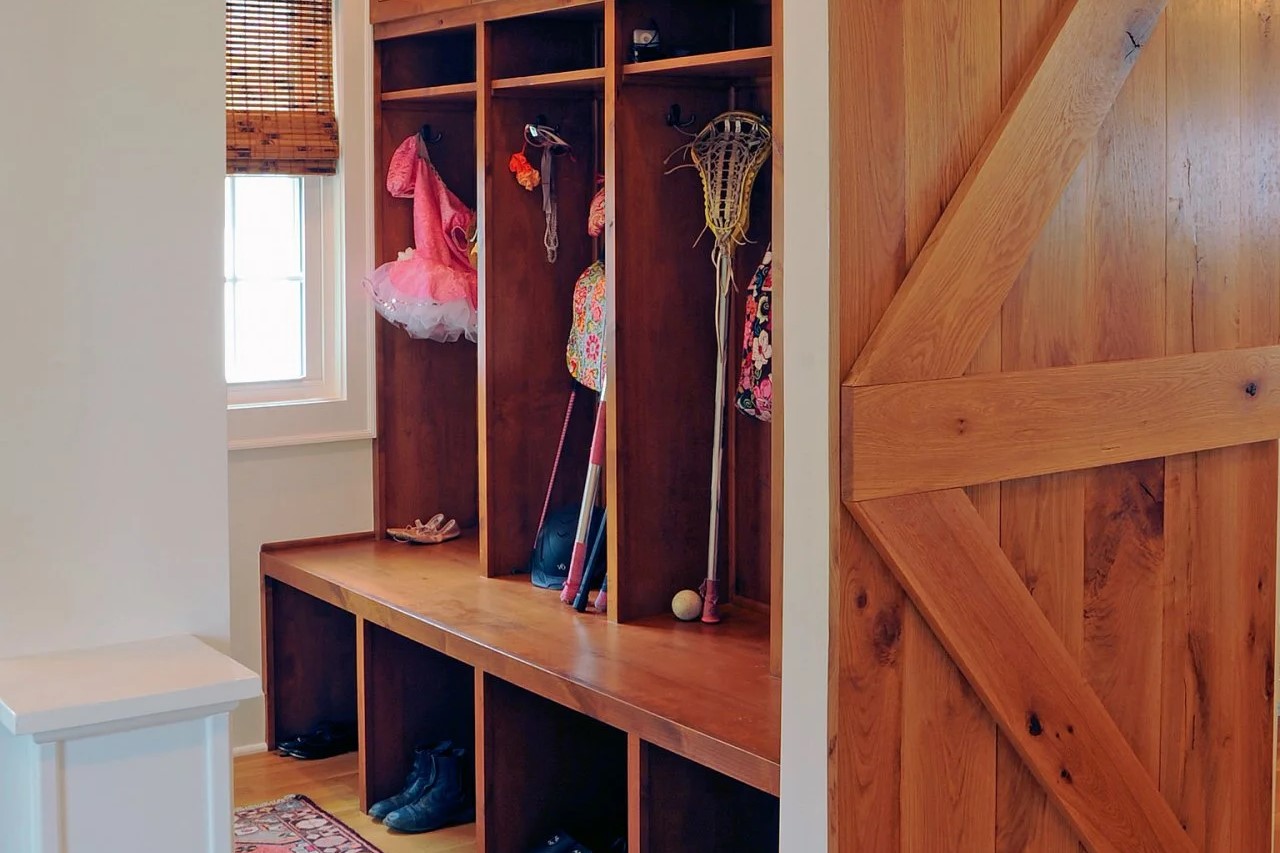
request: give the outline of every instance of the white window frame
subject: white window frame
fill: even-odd
[[[372,268],[373,240],[371,208],[373,179],[372,128],[372,36],[365,0],[335,0],[335,97],[342,135],[342,151],[337,175],[303,179],[305,297],[308,302],[306,326],[306,377],[300,380],[228,384],[228,448],[233,450],[366,439],[374,437],[374,313],[360,283]]]

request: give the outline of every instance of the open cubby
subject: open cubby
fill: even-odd
[[[321,723],[357,724],[356,617],[348,612],[289,586],[267,579],[263,586],[264,680],[274,688],[267,694],[266,739],[269,749],[274,750],[280,743],[311,732]]]
[[[656,24],[660,32],[661,56],[656,61],[680,59],[732,51],[766,47],[771,44],[772,11],[770,2],[758,0],[618,0],[619,29],[625,49],[623,62],[629,65],[637,62],[631,52],[632,32],[637,29],[647,29]]]
[[[493,48],[489,61],[491,78],[497,80],[602,68],[604,57],[604,3],[551,11],[491,22],[487,27]]]
[[[465,341],[448,344],[413,339],[379,318],[376,329],[377,362],[376,529],[408,525],[418,518],[442,511],[467,528],[479,524],[479,493],[477,401],[477,347]],[[431,160],[448,186],[468,205],[476,202],[475,105],[399,105],[385,107],[378,113],[378,170],[383,177],[397,146],[428,122],[441,137],[430,149]],[[379,185],[378,263],[388,262],[413,243],[412,199],[391,198]]]
[[[654,745],[633,738],[629,748],[635,783],[630,850],[634,853],[776,853],[779,849],[779,799]]]
[[[461,27],[382,41],[378,49],[382,91],[387,92],[470,83],[476,82],[476,32],[474,27]]]
[[[694,242],[705,226],[700,178],[693,168],[671,172],[665,155],[690,140],[664,122],[673,103],[702,123],[768,89],[739,90],[719,80],[624,87],[617,100],[616,168],[628,179],[617,182],[617,226],[610,261],[611,306],[617,308],[611,361],[610,506],[619,506],[616,534],[610,541],[620,620],[629,620],[667,611],[671,595],[680,588],[696,588],[706,571],[716,354],[714,326],[715,278],[709,234]],[[766,167],[755,184],[750,235],[753,242],[736,253],[737,292],[730,324],[727,384],[726,470],[720,554],[721,595],[770,603],[771,427],[738,414],[732,403],[740,359],[745,288],[771,237],[771,180]]]
[[[366,811],[369,805],[400,792],[413,763],[413,748],[447,741],[474,753],[475,739],[474,668],[371,622],[360,620],[360,724],[361,808]]]
[[[778,457],[781,409],[767,425],[737,412],[733,402],[740,366],[747,285],[773,238],[781,175],[780,146],[755,181],[749,244],[737,250],[728,343],[725,470],[719,571],[723,624],[677,623],[668,610],[675,591],[698,587],[706,573],[715,374],[715,274],[699,176],[692,168],[669,173],[668,155],[690,140],[665,120],[676,103],[694,133],[726,109],[776,114],[777,0],[486,0],[389,17],[375,29],[376,261],[388,262],[413,243],[413,203],[387,195],[382,184],[395,147],[427,123],[438,140],[428,148],[433,166],[478,217],[479,343],[417,341],[383,319],[377,321],[375,532],[263,547],[267,712],[272,744],[330,719],[360,719],[362,806],[399,789],[416,744],[447,738],[474,745],[477,761],[477,848],[495,853],[520,853],[560,828],[603,850],[625,830],[635,850],[776,850],[780,734]],[[577,613],[513,572],[528,565],[572,389],[565,357],[575,281],[591,262],[604,257],[608,283],[608,412],[606,457],[600,497],[608,516],[609,613]],[[507,168],[527,122],[552,124],[574,146],[574,156],[556,158],[559,258],[547,262],[541,190],[525,191]],[[577,507],[585,480],[597,395],[579,387],[550,507]],[[440,513],[466,528],[457,541],[421,548],[390,542],[384,530]],[[653,20],[662,31],[666,58],[632,63],[630,31]],[[606,229],[597,239],[585,227],[599,175],[605,175]],[[775,319],[782,290],[775,267]]]
[[[478,685],[483,707],[482,725],[484,776],[482,799],[484,849],[495,851],[531,851],[555,832],[565,831],[594,850],[608,850],[615,839],[627,837],[627,735],[622,731],[487,674]]]
[[[529,561],[573,383],[566,364],[565,348],[571,321],[573,288],[578,277],[599,255],[599,242],[586,234],[587,212],[596,187],[597,141],[601,132],[599,103],[589,97],[559,98],[531,94],[492,100],[486,117],[487,147],[494,163],[487,181],[481,287],[481,329],[486,348],[481,385],[485,470],[482,489],[483,523],[480,553],[491,575],[509,574]],[[575,148],[575,155],[555,157],[554,170],[559,224],[559,249],[555,263],[547,261],[542,190],[526,191],[506,168],[507,156],[521,149],[524,125],[543,115]],[[580,503],[589,454],[595,394],[581,389],[575,406],[550,506]],[[529,160],[540,167],[539,151],[528,149]]]

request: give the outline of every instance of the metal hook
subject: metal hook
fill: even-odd
[[[697,118],[696,114],[690,114],[686,120],[683,116],[681,106],[677,103],[673,103],[670,107],[665,120],[667,125],[678,130],[684,130],[690,127],[696,122]]]
[[[431,124],[427,123],[422,125],[419,131],[419,135],[423,142],[428,145],[439,143],[444,138],[441,132],[434,132]]]

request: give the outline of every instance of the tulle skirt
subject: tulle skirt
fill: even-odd
[[[387,320],[403,327],[411,337],[447,343],[454,342],[464,336],[471,341],[476,341],[478,318],[476,307],[475,275],[443,264],[432,264],[409,250],[398,260],[387,263],[377,269],[363,282],[377,310]]]

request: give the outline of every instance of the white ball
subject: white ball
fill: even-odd
[[[693,621],[700,617],[702,610],[702,598],[696,590],[686,589],[676,593],[672,600],[672,611],[676,618],[685,621]]]

